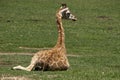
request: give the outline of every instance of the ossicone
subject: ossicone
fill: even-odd
[[[67,7],[67,4],[65,3],[61,3],[62,8],[63,7]]]

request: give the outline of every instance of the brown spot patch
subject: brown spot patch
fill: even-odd
[[[98,19],[108,20],[112,20],[110,17],[106,16],[97,16]]]
[[[119,68],[120,70],[120,65],[107,65],[107,67],[115,68]]]
[[[28,19],[25,21],[37,22],[47,22],[45,20],[39,19]]]
[[[7,65],[5,66],[12,65],[12,63],[8,62],[10,63],[5,62],[2,62],[1,60],[0,65],[5,65],[3,66]]]
[[[109,26],[107,29],[109,30],[113,30],[113,27]]]

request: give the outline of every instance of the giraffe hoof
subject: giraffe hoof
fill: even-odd
[[[18,66],[12,67],[12,70],[14,70],[18,69],[18,71],[21,66],[20,65]]]

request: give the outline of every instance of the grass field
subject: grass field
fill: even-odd
[[[0,75],[1,79],[5,77],[6,78],[12,78],[11,80],[15,77],[19,77],[20,78],[24,77],[28,80],[120,80],[120,0],[70,0],[64,0],[65,3],[67,3],[72,12],[77,16],[78,20],[78,21],[75,22],[63,20],[63,24],[65,29],[66,40],[65,42],[70,63],[71,67],[68,71],[53,71],[42,72],[34,71],[30,72],[22,71],[15,71],[11,70],[11,67],[15,66],[21,64],[19,65],[27,66],[30,62],[32,55],[26,55],[29,53],[33,53],[38,51],[38,49],[49,48],[53,47],[56,43],[57,39],[57,30],[56,26],[55,17],[56,10],[61,6],[58,4],[64,1],[56,0],[49,0],[51,1],[45,0],[0,0]],[[12,53],[25,53],[24,55],[16,54],[13,55]],[[8,53],[8,55],[4,55],[4,53]]]

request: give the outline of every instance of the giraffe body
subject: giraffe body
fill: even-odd
[[[69,64],[68,60],[66,56],[66,51],[64,50],[60,47],[61,48],[53,48],[49,50],[41,51],[34,55],[38,57],[38,62],[36,63],[36,67],[42,66],[41,70],[67,70],[69,68]]]
[[[69,64],[66,54],[65,41],[64,43],[65,39],[64,29],[62,25],[63,12],[69,12],[68,8],[66,6],[62,5],[62,7],[57,11],[56,15],[56,19],[58,30],[58,39],[56,45],[52,48],[51,49],[37,52],[32,58],[30,65],[27,67],[23,67],[19,65],[20,66],[13,67],[14,70],[24,70],[28,71],[35,70],[41,70],[45,71],[52,70],[50,71],[59,70],[66,70],[68,69],[70,65]],[[67,15],[69,19],[73,20],[74,19],[75,21],[75,18],[72,17],[72,18]],[[66,14],[68,13],[63,13]]]

